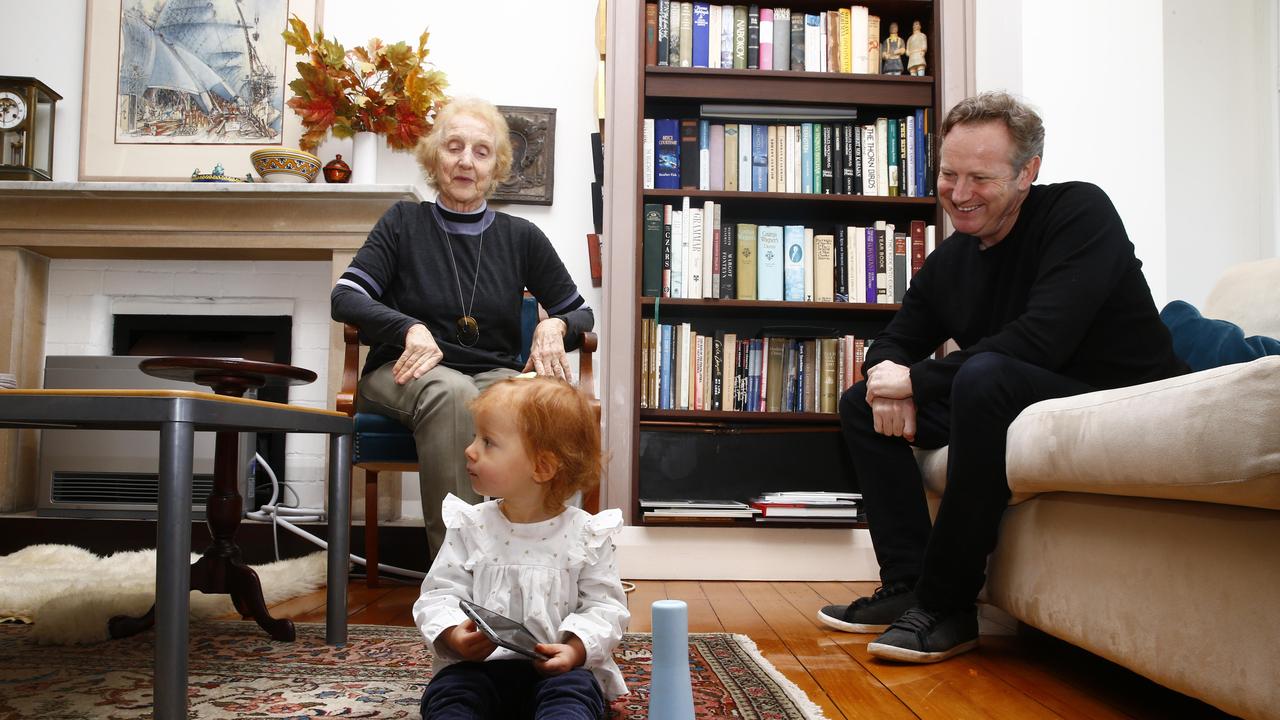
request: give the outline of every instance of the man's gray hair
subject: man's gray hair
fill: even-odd
[[[1012,137],[1015,147],[1015,154],[1010,160],[1015,173],[1019,171],[1035,156],[1043,156],[1043,149],[1045,132],[1041,118],[1033,108],[1010,94],[998,91],[987,91],[959,102],[948,113],[941,127],[941,138],[945,137],[951,130],[960,125],[977,124],[994,121],[1003,123]]]

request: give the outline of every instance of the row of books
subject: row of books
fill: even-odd
[[[718,69],[722,68],[875,74],[880,72],[880,17],[870,14],[868,7],[855,5],[823,12],[809,13],[784,7],[770,8],[753,5],[723,5],[675,0],[658,0],[645,5],[645,58],[648,65]]]
[[[914,219],[903,231],[889,221],[877,220],[868,225],[838,225],[827,232],[800,225],[773,225],[735,222],[724,217],[722,204],[707,200],[698,208],[685,196],[680,206],[647,202],[643,207],[642,295],[653,297],[815,302],[898,303],[935,244],[935,226]]]
[[[665,499],[643,498],[639,501],[646,520],[664,519],[669,520],[742,519],[797,521],[858,521],[861,517],[861,493],[826,491],[781,491],[767,493],[751,498],[749,502],[727,499]]]
[[[862,378],[861,367],[871,340],[850,336],[799,336],[804,330],[765,332],[758,338],[740,338],[736,332],[717,329],[710,334],[694,329],[691,323],[662,323],[652,318],[642,319],[641,376],[641,407],[647,409],[773,412],[836,413],[839,394]]]
[[[694,189],[718,191],[836,194],[893,197],[926,197],[935,194],[932,111],[922,107],[902,117],[880,117],[862,125],[856,124],[856,108],[848,108],[845,120],[789,123],[739,123],[705,119],[644,118],[643,130],[643,189]]]

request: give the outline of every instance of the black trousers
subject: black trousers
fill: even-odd
[[[862,494],[871,536],[883,583],[904,582],[915,585],[920,606],[934,611],[971,607],[984,583],[987,557],[996,547],[999,523],[1010,496],[1005,467],[1006,431],[1021,410],[1040,400],[1094,391],[1095,387],[997,353],[978,353],[965,362],[956,374],[949,399],[917,407],[917,429],[915,443],[875,433],[871,409],[866,400],[865,382],[857,383],[842,395],[839,406],[842,429]],[[920,471],[910,445],[930,449],[948,446],[947,483],[935,521],[931,525]]]
[[[529,660],[496,660],[484,662],[462,662],[445,667],[432,678],[425,691],[421,705],[422,720],[598,720],[604,716],[604,698],[599,686],[591,672],[581,667],[560,675],[545,677],[537,673]]]

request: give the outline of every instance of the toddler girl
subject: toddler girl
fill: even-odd
[[[562,380],[539,377],[509,379],[494,384],[472,402],[476,438],[466,450],[467,470],[476,493],[498,499],[472,506],[451,494],[443,501],[442,514],[447,530],[444,544],[435,558],[413,610],[414,619],[434,653],[434,675],[422,698],[422,715],[425,720],[453,718],[601,718],[607,702],[627,691],[612,654],[630,620],[610,538],[622,525],[621,511],[613,508],[595,515],[563,504],[575,492],[597,484],[602,467],[598,423],[584,395]],[[462,598],[523,623],[541,642],[536,649],[548,659],[534,661],[490,642],[459,607]]]

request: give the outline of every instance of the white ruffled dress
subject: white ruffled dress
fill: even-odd
[[[472,506],[450,493],[442,503],[442,514],[447,530],[444,543],[422,585],[422,593],[413,608],[413,618],[433,650],[435,671],[461,660],[437,639],[443,631],[467,619],[457,603],[461,597],[522,622],[543,643],[561,643],[570,632],[580,638],[587,652],[585,667],[593,673],[608,701],[628,691],[611,653],[621,640],[630,617],[621,583],[611,536],[622,527],[621,510],[609,509],[595,515],[570,507],[554,518],[536,523],[510,523],[495,500]],[[522,659],[520,655],[500,646],[487,660]]]

